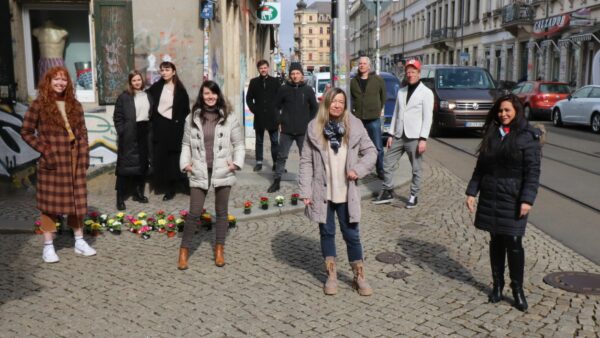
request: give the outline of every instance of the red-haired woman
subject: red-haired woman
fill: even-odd
[[[125,199],[126,189],[130,182],[135,185],[135,191],[133,195],[133,200],[142,203],[148,203],[148,199],[144,194],[145,179],[149,162],[148,158],[149,128],[150,109],[152,105],[152,98],[144,91],[144,82],[142,74],[136,70],[132,70],[128,76],[128,88],[117,98],[113,118],[118,137],[118,154],[116,172],[117,210],[126,210]]]
[[[162,201],[172,200],[175,195],[175,189],[186,177],[179,171],[179,160],[181,152],[185,120],[190,111],[189,97],[183,83],[178,79],[176,68],[173,63],[166,61],[160,64],[161,79],[152,85],[148,90],[154,102],[152,109],[153,155],[152,160],[154,184],[157,189],[166,191]]]
[[[37,166],[37,207],[41,212],[41,228],[44,234],[43,260],[49,264],[60,261],[53,246],[53,239],[58,215],[67,215],[67,220],[75,235],[75,254],[92,257],[97,252],[83,240],[83,218],[87,212],[87,197],[86,172],[89,166],[88,138],[82,105],[75,99],[74,87],[67,69],[61,66],[52,68],[47,72],[38,87],[38,97],[31,105],[25,115],[21,135],[28,144],[41,154]]]

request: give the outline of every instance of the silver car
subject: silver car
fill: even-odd
[[[600,133],[600,85],[589,85],[581,88],[572,93],[568,98],[557,102],[552,109],[552,121],[555,126],[561,126],[564,124],[575,124],[591,126],[593,132]]]

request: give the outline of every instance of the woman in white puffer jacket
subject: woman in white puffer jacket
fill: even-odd
[[[197,228],[200,223],[202,210],[209,189],[212,185],[215,190],[215,206],[216,216],[214,260],[216,265],[220,267],[224,265],[224,243],[228,227],[228,204],[231,188],[236,181],[235,172],[243,167],[245,152],[244,139],[240,123],[230,112],[219,86],[214,81],[205,81],[201,87],[195,104],[190,115],[186,119],[182,144],[182,150],[180,160],[180,169],[188,175],[190,187],[190,206],[179,253],[178,269],[185,270],[188,266],[189,245]]]

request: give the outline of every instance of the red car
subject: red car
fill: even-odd
[[[543,117],[549,120],[551,119],[551,108],[559,101],[566,98],[571,92],[568,83],[544,81],[526,81],[518,84],[511,92],[518,96],[524,107],[526,119],[531,119],[535,117]]]

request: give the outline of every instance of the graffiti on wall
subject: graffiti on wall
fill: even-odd
[[[0,155],[0,178],[10,181],[12,185],[18,188],[32,186],[35,181],[36,165],[39,153],[25,143],[20,134],[24,115],[28,107],[18,103],[15,107],[7,105],[0,105]],[[88,130],[88,138],[90,146],[90,165],[102,165],[114,163],[117,157],[116,132],[112,120],[112,113],[107,112],[106,107],[98,107],[93,109],[85,111],[86,126]]]

